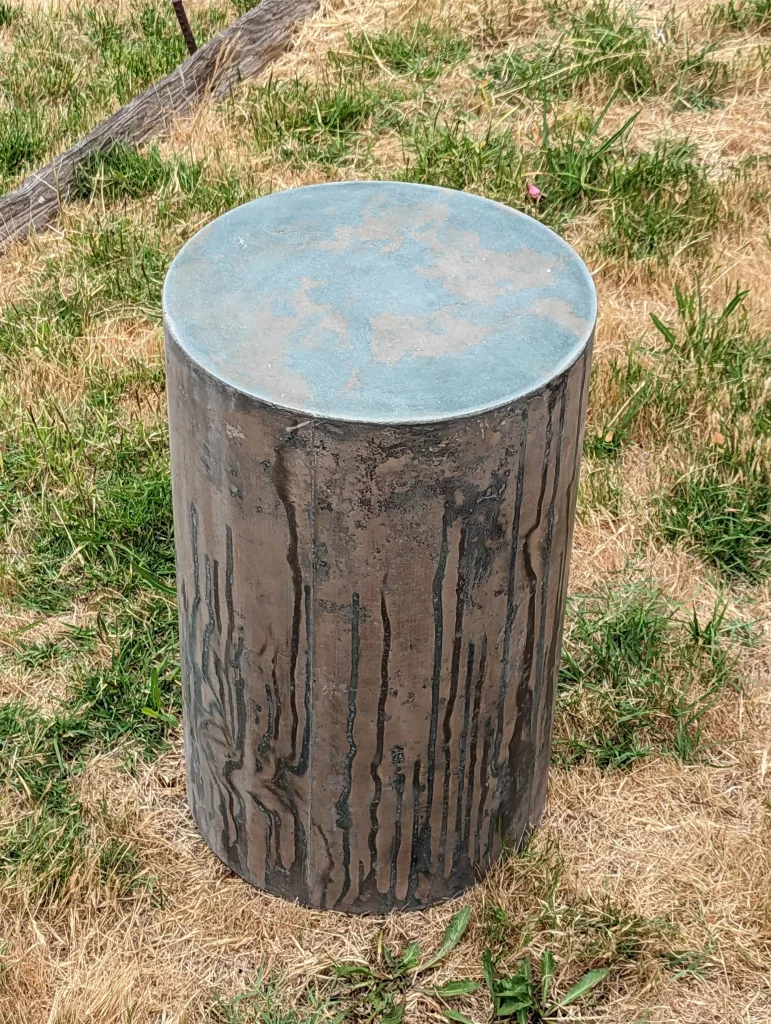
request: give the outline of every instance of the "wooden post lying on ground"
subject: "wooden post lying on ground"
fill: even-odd
[[[366,182],[322,185],[270,195],[220,217],[186,244],[169,271],[164,296],[189,802],[204,839],[233,871],[271,892],[317,907],[364,913],[426,907],[472,886],[507,845],[517,847],[542,815],[546,794],[554,700],[596,305],[590,274],[569,246],[537,222],[489,200],[427,186]]]
[[[92,154],[109,150],[116,142],[137,145],[168,129],[173,120],[188,115],[208,96],[217,99],[226,97],[239,82],[259,74],[289,43],[296,24],[318,7],[319,0],[263,0],[259,5],[206,43],[162,81],[153,85],[98,126],[82,140],[25,180],[16,190],[0,198],[0,250],[34,231],[48,228],[57,217],[62,203],[67,200],[78,166]]]

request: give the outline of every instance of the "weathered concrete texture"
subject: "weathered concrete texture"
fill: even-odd
[[[502,841],[516,846],[539,819],[545,802],[551,730],[591,349],[592,293],[580,310],[551,305],[573,332],[572,359],[528,393],[474,415],[445,416],[435,423],[395,422],[354,422],[286,408],[223,380],[178,331],[181,320],[167,312],[167,352],[189,800],[203,837],[233,870],[260,887],[316,907],[379,913],[395,908],[418,908],[455,895],[476,881],[500,853]],[[385,368],[411,358],[405,339],[393,342]],[[230,322],[223,316],[221,346],[228,346]],[[200,289],[207,290],[207,267],[200,265]],[[270,297],[255,294],[255,305],[264,311]],[[338,404],[336,393],[308,400]],[[492,381],[489,388],[506,392],[509,382]],[[586,325],[578,338],[572,316]]]
[[[385,423],[425,422],[476,414],[509,402],[540,387],[576,360],[591,334],[596,313],[595,292],[585,266],[561,238],[529,217],[486,199],[438,188],[385,182],[348,182],[275,193],[232,211],[200,231],[180,252],[170,270],[163,294],[167,325],[191,358],[217,378],[244,393],[277,406],[328,419]]]

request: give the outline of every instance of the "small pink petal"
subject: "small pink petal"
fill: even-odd
[[[543,196],[542,190],[532,183],[528,183],[527,188],[528,194],[530,198],[537,202]]]

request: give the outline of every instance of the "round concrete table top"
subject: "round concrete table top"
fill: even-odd
[[[203,369],[239,392],[308,417],[379,424],[424,423],[472,416],[513,401],[543,386],[576,360],[592,336],[596,315],[596,296],[591,276],[581,259],[558,235],[528,216],[485,198],[437,187],[393,182],[343,182],[310,186],[271,194],[227,212],[189,239],[172,264],[164,286],[164,319],[172,339]]]

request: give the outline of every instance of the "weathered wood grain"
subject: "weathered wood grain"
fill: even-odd
[[[240,875],[263,888],[316,907],[375,913],[423,907],[461,892],[485,873],[505,844],[517,848],[540,818],[545,802],[551,731],[591,351],[537,392],[476,418],[427,425],[378,426],[307,419],[254,400],[209,376],[167,336],[168,385],[179,584],[189,802],[200,830],[215,852]]]
[[[68,196],[78,166],[93,153],[106,151],[117,142],[140,144],[168,129],[173,120],[190,114],[206,97],[223,98],[241,81],[259,74],[290,42],[295,25],[318,7],[318,0],[263,0],[260,4],[202,46],[169,75],[116,112],[75,145],[30,176],[14,191],[0,198],[0,250],[31,232],[44,229],[52,224]]]

